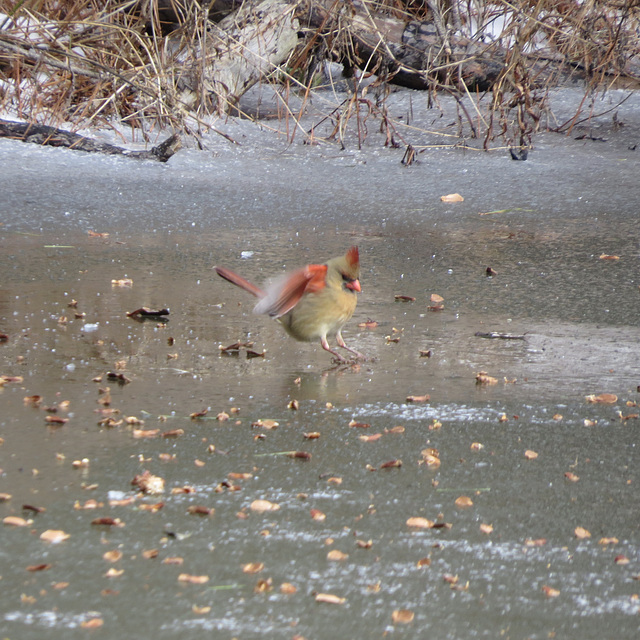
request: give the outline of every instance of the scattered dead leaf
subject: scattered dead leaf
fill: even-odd
[[[243,573],[251,574],[255,574],[261,572],[264,568],[264,563],[260,562],[255,562],[253,563],[249,563],[242,565],[242,569]]]
[[[188,507],[187,512],[192,515],[209,516],[213,515],[216,509],[200,505],[192,505]]]
[[[253,427],[260,427],[269,430],[275,429],[279,426],[279,422],[275,420],[271,419],[260,419],[250,424]]]
[[[549,598],[557,597],[560,595],[560,591],[547,585],[543,585],[541,589],[542,589],[543,593]]]
[[[348,554],[336,549],[332,549],[334,550],[329,551],[326,558],[330,561],[344,561],[348,559]]]
[[[195,575],[183,573],[178,576],[178,581],[181,582],[191,584],[199,584],[197,585],[205,584],[210,580],[209,576],[205,575]]]
[[[497,384],[498,381],[497,378],[490,376],[486,371],[481,371],[476,374],[476,383],[480,385],[488,385],[488,386]]]
[[[80,623],[81,628],[86,629],[96,629],[101,628],[104,624],[104,620],[98,617],[95,617],[85,620]]]
[[[48,570],[53,566],[52,564],[42,563],[43,564],[31,565],[30,565],[26,567],[26,571],[33,572],[38,572]]]
[[[115,563],[122,559],[123,553],[119,550],[111,550],[103,553],[103,558],[108,562]]]
[[[620,256],[616,255],[605,254],[601,254],[599,257],[600,260],[611,260],[615,261],[620,260]]]
[[[147,469],[143,473],[135,476],[131,483],[133,486],[137,486],[142,492],[149,494],[159,494],[164,492],[165,484],[165,480],[161,477],[151,474]]]
[[[602,537],[598,542],[598,544],[603,545],[611,545],[618,544],[619,542],[618,538],[614,537]]]
[[[473,506],[473,502],[470,497],[464,495],[459,497],[455,500],[455,505],[460,508],[468,508],[472,506]]]
[[[291,583],[285,582],[280,587],[280,592],[286,595],[291,595],[296,593],[297,591],[297,587]]]
[[[618,399],[617,395],[609,393],[602,393],[597,395],[593,394],[586,396],[586,400],[588,403],[611,404],[615,404]]]
[[[132,287],[133,285],[133,280],[130,278],[123,278],[121,279],[113,279],[112,278],[111,283],[113,287]]]
[[[40,535],[40,539],[44,541],[49,543],[56,544],[65,541],[69,539],[70,535],[62,530],[46,530]]]
[[[579,480],[579,476],[572,472],[564,472],[564,477],[568,480],[572,482],[578,482]]]
[[[376,433],[378,434],[366,435],[360,435],[358,439],[364,442],[374,442],[380,439],[383,435],[382,433]]]
[[[584,528],[580,526],[579,526],[575,528],[574,533],[575,537],[579,539],[586,539],[591,537],[591,533],[587,530]]]
[[[338,605],[346,603],[346,598],[337,596],[333,594],[327,593],[317,593],[315,596],[315,601],[321,603],[334,604]]]
[[[99,525],[120,527],[124,527],[125,523],[119,518],[105,517],[99,517],[91,521],[91,525]]]
[[[435,523],[434,522],[423,517],[411,517],[406,520],[406,525],[412,528],[424,529],[433,528]]]
[[[354,428],[370,428],[371,424],[367,423],[359,422],[352,419],[349,423],[348,426]]]
[[[630,563],[630,559],[627,557],[623,555],[618,555],[614,558],[614,562],[619,565],[627,565]]]
[[[313,520],[320,521],[324,521],[326,518],[326,514],[323,512],[317,509],[310,509],[310,514]]]
[[[380,469],[383,469],[398,468],[402,467],[402,460],[396,459],[382,463],[380,466]]]
[[[394,296],[395,301],[408,302],[415,302],[416,298],[411,296],[398,294]]]
[[[526,450],[524,454],[524,457],[528,460],[533,460],[537,458],[539,454],[536,452],[532,450]]]
[[[427,557],[423,557],[417,561],[416,565],[418,568],[422,568],[429,567],[431,564],[431,558]]]
[[[480,531],[483,533],[487,534],[487,535],[493,532],[493,527],[491,524],[487,524],[481,523],[480,526]]]
[[[321,433],[317,432],[305,432],[307,433],[303,433],[303,437],[311,440],[320,438]]]
[[[147,307],[141,307],[131,312],[127,312],[126,316],[135,318],[138,317],[144,318],[145,317],[159,317],[168,316],[170,313],[169,309],[165,308],[159,309],[151,309]]]
[[[441,201],[447,203],[455,203],[462,202],[465,200],[464,199],[460,194],[456,193],[450,193],[452,194],[447,194],[440,197]]]
[[[250,505],[250,509],[255,512],[260,513],[276,511],[280,509],[280,505],[269,501],[264,499],[258,499],[253,501]]]
[[[406,397],[406,402],[411,403],[422,403],[429,402],[430,400],[430,396],[428,395],[410,395]]]
[[[406,624],[411,623],[414,619],[415,615],[413,611],[406,609],[397,609],[392,612],[392,620],[393,624]]]

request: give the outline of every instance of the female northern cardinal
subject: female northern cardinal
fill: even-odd
[[[300,341],[312,341],[320,338],[322,348],[334,355],[339,362],[346,362],[345,358],[330,348],[326,335],[335,333],[337,345],[364,359],[363,355],[346,345],[341,334],[342,327],[353,315],[357,302],[357,293],[361,291],[359,276],[360,269],[358,247],[352,246],[345,256],[331,259],[324,265],[312,264],[280,278],[263,290],[225,267],[215,267],[215,271],[223,278],[247,291],[260,299],[254,309],[254,313],[264,313],[279,320],[289,335]]]

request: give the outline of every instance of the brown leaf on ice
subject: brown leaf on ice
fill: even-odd
[[[617,395],[609,393],[602,393],[598,395],[593,394],[586,396],[586,401],[590,403],[611,404],[615,404],[618,399]]]
[[[252,478],[254,474],[247,472],[228,472],[227,477],[231,480],[247,480]]]
[[[92,238],[108,238],[110,233],[106,232],[96,232],[92,230],[88,230],[88,236]]]
[[[584,419],[583,422],[584,426],[587,427],[592,427],[596,425],[598,421],[596,420],[588,419]]]
[[[263,562],[252,562],[254,563],[249,563],[242,565],[242,569],[243,573],[251,574],[255,574],[261,572],[265,566]]]
[[[440,468],[441,462],[439,455],[439,451],[434,448],[430,447],[420,451],[423,458],[422,463],[426,464],[430,468]]]
[[[537,458],[539,454],[536,452],[532,450],[526,450],[524,454],[524,457],[528,460],[533,460]]]
[[[265,593],[270,592],[273,588],[273,581],[271,577],[266,579],[259,579],[254,588],[254,593]]]
[[[61,530],[46,530],[40,535],[40,539],[44,541],[49,542],[53,544],[62,542],[67,540],[71,536],[65,532]]]
[[[376,433],[378,434],[366,435],[361,435],[360,434],[359,439],[364,442],[374,442],[380,439],[383,435],[382,433]]]
[[[276,420],[270,419],[260,419],[250,424],[253,427],[260,427],[265,429],[270,430],[277,428],[280,424]]]
[[[547,542],[548,541],[544,538],[540,538],[536,539],[527,538],[524,542],[525,546],[532,547],[537,547],[544,546]]]
[[[406,402],[411,403],[422,403],[429,402],[430,400],[430,396],[428,395],[410,395],[406,397]]]
[[[607,254],[601,254],[599,257],[600,260],[613,260],[615,261],[620,260],[620,256]]]
[[[422,529],[433,528],[435,523],[423,517],[411,517],[406,520],[406,525],[412,528],[417,528]]]
[[[356,546],[359,548],[364,549],[368,549],[372,548],[373,544],[373,542],[371,539],[367,540],[356,539]]]
[[[169,309],[165,308],[159,309],[151,309],[147,307],[141,307],[131,312],[127,312],[127,317],[153,317],[155,318],[169,315],[170,313]]]
[[[123,555],[122,551],[116,550],[111,550],[103,553],[103,558],[108,562],[115,563],[122,559]]]
[[[358,428],[370,428],[371,424],[368,423],[358,422],[352,419],[349,423],[348,425],[349,427]]]
[[[157,549],[149,549],[147,550],[143,550],[141,554],[144,559],[153,559],[157,558],[159,554],[159,550]]]
[[[288,403],[287,408],[291,410],[298,410],[299,408],[299,404],[298,400],[294,399],[293,399]]]
[[[480,524],[480,531],[483,533],[487,534],[487,535],[493,532],[493,526],[489,524],[485,524],[484,523]]]
[[[21,384],[24,382],[24,378],[21,376],[16,376],[0,375],[0,387],[6,384],[10,383]]]
[[[447,203],[455,203],[462,202],[465,200],[464,199],[460,194],[456,193],[451,193],[453,194],[449,194],[441,196],[441,201]]]
[[[393,296],[396,301],[407,302],[413,302],[417,299],[416,298],[411,296],[398,294]]]
[[[40,507],[28,504],[23,504],[22,507],[23,510],[28,511],[35,513],[42,513],[46,511],[46,508],[42,507]]]
[[[109,568],[107,571],[104,575],[108,578],[112,578],[121,577],[124,573],[124,569]]]
[[[184,564],[184,560],[182,557],[176,556],[174,557],[168,557],[164,559],[163,558],[162,564],[176,566],[181,566]]]
[[[193,505],[188,507],[187,512],[192,515],[209,516],[214,514],[215,510],[216,509],[208,507],[201,505]]]
[[[494,385],[498,382],[497,378],[490,376],[486,371],[479,371],[476,376],[476,383],[480,385]]]
[[[280,505],[277,504],[264,499],[258,499],[253,501],[250,505],[250,510],[260,513],[276,511],[280,509]]]
[[[338,477],[332,476],[328,478],[327,479],[327,483],[332,484],[337,486],[342,484],[343,481],[341,477]]]
[[[31,565],[30,565],[26,567],[26,571],[33,572],[37,572],[44,571],[49,569],[53,566],[52,564],[42,563],[43,564]]]
[[[317,509],[310,509],[310,514],[313,520],[320,521],[324,521],[326,518],[326,514],[321,511]]]
[[[208,412],[208,409],[205,409],[198,412],[194,412],[189,415],[190,419],[195,420],[206,416]]]
[[[33,396],[28,396],[23,398],[23,403],[24,401],[25,406],[39,407],[42,401],[42,396],[38,395],[31,395]]]
[[[575,537],[579,539],[583,539],[590,538],[591,536],[590,532],[584,528],[580,526],[579,526],[575,528],[574,533]]]
[[[392,620],[393,624],[407,624],[413,621],[415,616],[414,612],[410,610],[406,609],[397,609],[392,612]]]
[[[576,482],[579,481],[579,476],[572,472],[564,472],[564,477],[568,480],[572,482]]]
[[[9,338],[8,334],[2,333],[0,333],[0,343],[8,342]]]
[[[598,542],[598,544],[603,545],[607,545],[618,544],[619,542],[618,538],[614,537],[602,537]]]
[[[484,447],[485,446],[481,443],[477,442],[473,442],[470,447],[472,451],[479,451],[483,449]]]
[[[63,418],[61,417],[49,415],[45,417],[45,421],[49,424],[56,425],[60,426],[65,424],[70,420],[67,418]]]
[[[125,523],[118,518],[106,517],[99,517],[91,521],[91,525],[102,525],[109,526],[124,527]]]
[[[312,458],[312,454],[307,452],[301,451],[290,451],[292,452],[287,452],[287,456],[294,459],[309,460]]]
[[[181,582],[191,584],[199,584],[197,585],[205,584],[210,580],[209,576],[205,575],[195,575],[183,573],[178,576],[178,581]]]
[[[332,549],[334,550],[329,551],[327,555],[327,560],[332,561],[344,561],[348,558],[348,554],[336,549]]]
[[[132,287],[133,285],[133,280],[130,278],[123,278],[121,279],[112,279],[111,282],[112,286],[117,287]]]
[[[380,469],[383,469],[398,468],[402,467],[402,460],[396,459],[382,463],[380,466]]]
[[[150,494],[158,494],[164,492],[164,488],[165,482],[163,478],[158,476],[152,475],[147,469],[141,474],[136,475],[132,481],[131,484],[138,487],[142,492]]]
[[[367,320],[369,321],[359,323],[358,326],[360,328],[373,329],[377,328],[379,322],[371,320]]]
[[[172,488],[171,493],[173,495],[188,494],[192,494],[196,492],[196,488],[189,486],[184,485],[186,486]]]
[[[144,511],[148,512],[155,513],[164,508],[165,504],[164,502],[158,502],[151,504],[143,503],[139,504],[138,508],[140,511]]]
[[[618,555],[614,558],[614,562],[619,565],[626,565],[630,563],[630,562],[629,558],[623,555]]]
[[[337,595],[326,593],[317,593],[315,596],[315,601],[317,602],[331,604],[343,604],[346,602],[346,598],[337,596]]]
[[[247,348],[246,352],[246,356],[248,359],[253,358],[266,358],[266,350],[261,351],[263,352],[258,352]]]
[[[455,501],[455,505],[460,508],[467,508],[473,506],[473,502],[470,497],[466,496],[459,496]]]
[[[303,433],[303,437],[311,440],[320,438],[321,433],[317,432],[305,432],[307,433]]]
[[[84,620],[80,623],[80,627],[84,629],[96,629],[101,628],[104,624],[104,619],[97,617],[93,617],[86,620]]]
[[[432,355],[432,350],[430,349],[426,349],[422,350],[422,348],[419,352],[420,357],[430,358]]]
[[[405,427],[401,425],[397,425],[389,429],[385,428],[385,433],[394,434],[401,434],[405,432]]]
[[[176,428],[178,429],[174,429],[166,431],[161,434],[161,437],[166,438],[176,438],[181,436],[184,435],[185,431],[180,428]]]
[[[431,564],[431,558],[429,557],[423,557],[417,561],[416,566],[419,568],[429,567]]]
[[[160,429],[150,429],[146,430],[138,429],[132,429],[132,436],[134,439],[138,439],[153,438],[158,437],[160,433]]]
[[[10,500],[12,498],[12,494],[11,494],[4,492],[0,492],[0,503],[3,502]]]
[[[280,592],[286,595],[291,595],[296,593],[297,591],[297,587],[291,583],[285,582],[280,587]]]
[[[560,591],[547,585],[543,585],[541,589],[545,595],[549,598],[551,598],[556,597],[560,595]]]

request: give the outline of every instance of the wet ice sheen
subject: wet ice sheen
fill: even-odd
[[[1,141],[0,330],[11,337],[0,349],[0,374],[25,376],[23,384],[0,387],[0,469],[11,500],[0,504],[0,516],[21,515],[23,503],[45,506],[28,531],[5,527],[0,557],[3,591],[0,619],[7,638],[67,638],[91,612],[100,612],[109,637],[200,638],[204,632],[247,639],[304,637],[324,640],[389,636],[460,638],[565,638],[634,640],[638,635],[637,606],[637,419],[619,419],[637,410],[640,297],[638,293],[637,155],[628,148],[640,129],[628,104],[620,110],[627,127],[607,144],[542,135],[526,162],[513,162],[504,153],[425,152],[414,167],[400,165],[401,151],[283,145],[239,122],[236,134],[250,134],[246,145],[235,149],[212,137],[210,155],[186,148],[164,166]],[[319,346],[293,343],[270,320],[252,315],[253,301],[214,276],[211,267],[221,263],[260,283],[284,270],[339,254],[354,242],[361,247],[363,291],[356,314],[345,330],[346,341],[373,358],[358,369],[333,368]],[[197,493],[140,500],[166,503],[156,514],[133,508],[73,509],[76,501],[134,495],[131,478],[145,468],[166,478],[167,488],[193,486]],[[98,387],[108,385],[118,414],[145,419],[145,429],[184,429],[179,438],[134,439],[129,427],[99,428]],[[59,428],[47,427],[42,410],[24,406],[24,396],[42,394],[45,405],[70,399],[70,422]],[[218,346],[251,339],[267,358],[221,357]],[[168,323],[136,322],[125,313],[141,306],[172,309]],[[46,528],[63,528],[72,535],[68,543],[46,547],[37,536]],[[121,548],[123,577],[108,579],[103,553]],[[408,530],[407,517],[440,518],[452,529]],[[129,385],[91,382],[124,361]],[[391,625],[391,612],[410,607],[417,617],[407,629]],[[420,465],[422,449],[436,447],[443,461],[439,470]],[[282,506],[276,513],[254,514],[248,508],[254,499],[268,499]],[[348,599],[339,608],[314,602],[315,592],[333,592]],[[524,334],[525,340],[488,340],[474,336],[480,330]],[[615,405],[586,404],[585,395],[603,392],[619,395]],[[99,515],[123,518],[125,528],[100,528],[89,523]],[[210,575],[207,586],[180,585],[180,572]],[[223,485],[236,471],[254,474],[232,492]],[[476,386],[475,374],[484,369],[499,380],[495,387]],[[188,515],[186,509],[199,503],[216,509],[208,519]],[[257,576],[242,574],[241,565],[261,560],[267,567]],[[444,311],[427,311],[431,292],[445,297]],[[279,428],[265,432],[250,423],[267,418],[278,420]],[[441,194],[462,192],[465,203],[443,205]],[[276,454],[293,449],[313,454],[306,462]],[[259,578],[273,578],[273,591],[253,593]],[[349,555],[345,562],[329,562],[326,553],[335,548]],[[24,568],[39,561],[53,564],[49,571],[30,573]],[[452,590],[444,575],[457,575],[468,590]],[[241,411],[223,424],[214,416],[233,407]],[[135,282],[129,289],[110,286],[125,274]],[[428,404],[407,404],[411,394],[432,396]],[[473,498],[470,510],[454,506],[460,494]],[[575,540],[577,525],[591,531],[590,540]],[[394,303],[394,294],[412,295],[416,303]],[[543,584],[560,590],[559,598],[545,598]],[[282,582],[295,583],[297,594],[281,594]],[[162,564],[163,558],[182,556],[182,567]],[[370,318],[380,323],[373,332],[357,326]],[[372,424],[368,430],[348,427],[350,419]],[[71,468],[72,460],[90,459],[84,471]],[[526,538],[547,539],[542,547],[526,547]],[[87,230],[110,233],[109,239],[88,238]],[[322,523],[311,519],[311,508],[327,514]],[[141,558],[150,547],[160,550],[156,560]],[[210,411],[203,421],[188,418],[205,407]],[[362,442],[364,434],[383,433],[377,442]],[[402,468],[381,469],[389,460],[402,460]],[[357,548],[355,541],[372,539],[372,549]],[[490,536],[478,530],[482,522],[495,526]],[[581,477],[576,484],[564,480],[567,470]],[[599,260],[602,253],[620,255],[620,261]],[[618,544],[599,545],[604,536],[619,538]],[[50,584],[65,580],[70,586],[58,592]],[[210,614],[195,613],[192,606],[211,606]],[[302,438],[308,431],[321,432],[318,441]],[[86,316],[75,319],[70,298]],[[523,457],[528,448],[540,454],[535,461]],[[424,557],[432,558],[428,569],[415,566]],[[629,566],[615,563],[618,554],[629,557]],[[165,453],[176,454],[176,462],[160,462]],[[396,327],[401,342],[386,343]],[[301,409],[286,409],[294,397]]]

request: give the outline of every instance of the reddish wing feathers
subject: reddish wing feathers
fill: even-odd
[[[222,267],[215,267],[215,270],[221,277],[235,285],[247,291],[258,298],[262,298],[266,295],[265,291],[254,285],[239,275],[229,269]]]
[[[327,269],[327,265],[310,265],[291,274],[284,279],[274,284],[256,306],[254,310],[257,313],[265,313],[275,318],[281,317],[296,306],[305,293],[312,293],[317,292],[324,288]]]

